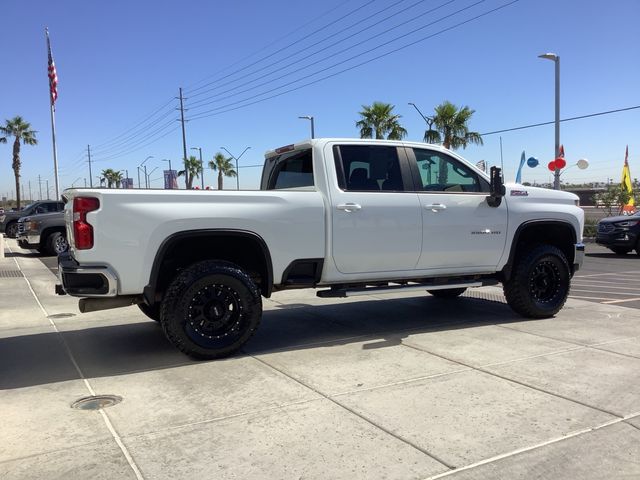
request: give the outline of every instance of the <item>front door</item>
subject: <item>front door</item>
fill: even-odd
[[[423,241],[422,250],[417,269],[445,269],[455,273],[461,270],[494,271],[502,255],[505,246],[507,229],[507,210],[505,201],[497,208],[490,207],[486,201],[489,191],[489,183],[472,168],[460,160],[441,151],[424,148],[409,149],[408,154],[414,172],[417,171],[419,196],[423,221]]]

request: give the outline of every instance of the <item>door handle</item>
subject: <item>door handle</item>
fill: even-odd
[[[441,210],[445,210],[447,208],[446,205],[438,203],[436,203],[429,205],[425,205],[424,208],[431,211],[436,212]]]
[[[339,210],[341,210],[347,212],[352,212],[357,211],[362,209],[361,205],[353,203],[347,203],[345,204],[340,204],[335,207]]]

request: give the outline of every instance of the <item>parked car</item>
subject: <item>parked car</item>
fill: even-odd
[[[635,249],[636,253],[640,256],[640,212],[636,212],[635,214],[627,216],[617,216],[604,218],[597,223],[596,243],[608,248],[618,255],[625,255]]]
[[[21,217],[46,213],[59,212],[64,210],[64,202],[60,201],[46,200],[32,203],[21,210],[15,211],[10,211],[0,214],[0,233],[4,232],[9,238],[16,238],[18,233],[18,221]]]
[[[64,212],[56,212],[24,217],[20,218],[18,222],[18,243],[20,247],[27,249],[35,249],[44,254],[53,255],[58,255],[64,252],[68,249],[68,245],[66,235]]]
[[[195,358],[219,358],[236,352],[255,333],[262,315],[262,299],[281,289],[316,288],[319,297],[339,297],[394,292],[404,289],[427,291],[440,298],[456,298],[469,288],[502,283],[508,304],[516,312],[527,318],[550,318],[562,308],[569,294],[571,276],[582,265],[584,214],[574,193],[503,183],[500,168],[492,167],[490,176],[460,156],[440,146],[407,142],[358,139],[313,139],[266,152],[260,191],[224,191],[69,189],[63,193],[70,250],[58,257],[62,283],[55,292],[80,297],[80,311],[85,312],[137,304],[145,314],[160,322],[170,343]]]

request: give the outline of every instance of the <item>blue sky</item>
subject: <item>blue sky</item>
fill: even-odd
[[[147,156],[154,186],[161,187],[160,173],[169,158],[175,167],[183,155],[177,108],[178,87],[185,88],[188,147],[201,147],[206,161],[224,146],[236,155],[251,146],[240,161],[240,188],[257,188],[263,154],[267,150],[309,137],[309,123],[297,116],[314,115],[317,137],[358,137],[355,123],[362,105],[378,101],[393,103],[410,140],[422,140],[425,122],[407,102],[415,102],[427,116],[444,99],[476,110],[469,127],[481,133],[554,120],[554,64],[536,57],[543,52],[554,52],[561,56],[561,118],[570,117],[640,105],[640,43],[637,36],[640,1],[626,0],[605,3],[593,0],[524,0],[443,33],[437,32],[506,4],[511,0],[331,0],[316,2],[237,0],[233,2],[181,1],[46,2],[39,0],[3,5],[1,30],[0,121],[21,114],[38,131],[39,145],[22,149],[22,183],[36,192],[38,174],[53,187],[53,172],[44,27],[48,25],[59,78],[59,96],[56,113],[61,186],[82,185],[89,175],[85,156],[88,143],[94,151],[94,177],[103,169],[127,170],[137,183],[136,168]],[[640,109],[561,124],[561,138],[569,165],[584,157],[591,161],[589,170],[572,169],[562,176],[569,181],[619,181],[627,143],[632,177],[640,177]],[[523,181],[548,182],[551,175],[546,166],[554,154],[554,129],[552,125],[484,137],[484,146],[458,151],[469,160],[499,164],[501,135],[506,179],[513,180],[522,150],[540,159],[540,167],[523,171]],[[10,144],[0,146],[0,194],[4,196],[14,189]],[[231,111],[225,111],[307,83],[379,56],[377,60],[291,92]],[[206,184],[215,185],[214,172],[205,172]],[[417,43],[394,53],[384,54],[413,42]],[[226,188],[235,187],[235,179],[226,179]],[[316,65],[294,72],[317,60]]]

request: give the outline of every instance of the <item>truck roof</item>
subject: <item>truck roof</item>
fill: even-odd
[[[268,158],[289,151],[297,150],[325,144],[331,142],[340,142],[389,145],[399,145],[422,147],[428,146],[430,148],[443,151],[449,151],[440,145],[439,145],[408,141],[398,140],[389,140],[353,138],[327,137],[329,138],[319,138],[302,140],[296,143],[269,150],[265,152],[265,157]]]

